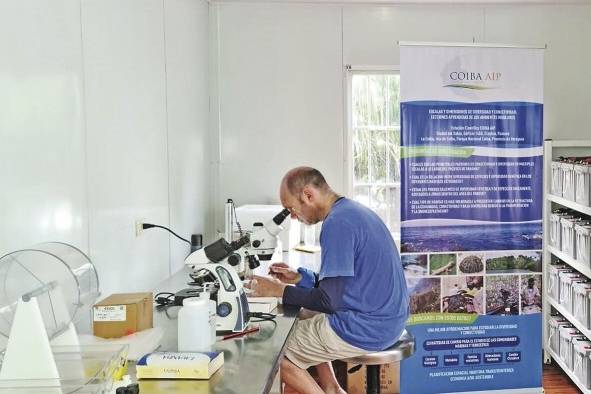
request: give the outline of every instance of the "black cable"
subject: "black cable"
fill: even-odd
[[[275,314],[259,312],[249,312],[248,314],[249,318],[256,318],[259,320],[249,320],[249,322],[257,322],[270,321],[276,324],[275,320],[276,316]]]
[[[157,305],[156,308],[159,309],[162,307],[173,305],[174,301],[174,298],[175,294],[170,292],[160,292],[154,296],[154,301]]]
[[[231,202],[231,208],[234,219],[238,228],[240,236],[241,237],[243,236],[243,232],[240,224],[237,217],[235,205],[234,201],[230,199],[229,201]],[[233,232],[233,228],[231,231]],[[230,239],[229,241],[231,241]]]
[[[266,322],[268,322],[273,323],[273,324],[276,328],[277,324],[277,322],[275,320],[271,319],[259,319],[255,320],[250,320],[249,323]]]
[[[168,310],[170,307],[175,306],[174,300],[175,294],[170,292],[160,292],[154,296],[154,301],[157,305],[156,306],[156,310],[159,311],[163,310],[168,318],[172,320],[174,318],[169,315]]]
[[[174,293],[170,292],[160,292],[159,294],[158,292],[155,296],[154,295],[155,299],[160,296],[163,295],[168,295],[166,296],[174,295]]]
[[[169,232],[181,240],[188,243],[190,245],[192,245],[190,241],[180,236],[168,228],[163,226],[149,223],[143,223],[142,227],[143,229],[156,228],[160,228],[165,230]]]
[[[167,305],[163,307],[165,313],[169,320],[173,320],[177,318],[178,317],[173,317],[169,315],[168,310],[171,307],[177,306],[175,305]]]

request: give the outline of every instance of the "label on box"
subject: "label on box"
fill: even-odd
[[[126,305],[114,305],[110,306],[94,306],[94,316],[93,318],[95,322],[105,322],[122,321],[126,321]]]

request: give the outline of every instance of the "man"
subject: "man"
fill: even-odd
[[[309,319],[299,321],[286,343],[285,359],[281,363],[281,380],[300,393],[345,393],[338,384],[331,365],[332,360],[351,357],[388,348],[397,341],[404,328],[409,308],[409,299],[400,259],[389,230],[374,212],[353,201],[337,195],[328,185],[319,170],[308,167],[299,167],[289,171],[283,178],[280,188],[280,198],[283,206],[290,210],[292,218],[309,225],[323,221],[320,243],[322,249],[320,270],[318,274],[301,268],[294,272],[284,263],[273,264],[269,271],[276,279],[254,276],[249,286],[256,296],[281,296],[284,304],[291,304],[322,312]],[[316,366],[320,383],[320,387],[306,370],[311,366]]]
[[[536,285],[534,277],[528,278],[527,287],[523,289],[522,294],[522,304],[523,314],[537,313],[541,312],[541,297],[539,289]]]

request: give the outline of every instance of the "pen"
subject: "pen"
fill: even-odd
[[[225,340],[241,336],[258,331],[259,331],[259,327],[256,327],[240,332],[230,334],[223,336],[222,340]]]

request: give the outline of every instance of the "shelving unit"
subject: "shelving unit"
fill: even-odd
[[[591,268],[590,268],[575,260],[568,255],[555,248],[548,246],[547,248],[550,254],[558,258],[578,271],[582,274],[591,279]]]
[[[553,358],[584,394],[591,394],[591,389],[587,389],[567,367],[563,361],[548,345],[548,321],[552,309],[558,312],[591,341],[591,330],[575,319],[558,301],[553,299],[547,294],[548,284],[548,267],[552,261],[552,256],[556,257],[591,280],[591,267],[576,260],[550,245],[549,237],[550,231],[550,215],[553,210],[559,208],[568,208],[584,215],[591,216],[591,208],[558,196],[551,194],[551,168],[552,160],[560,156],[575,156],[586,155],[591,156],[591,141],[577,140],[546,140],[544,144],[544,188],[545,192],[544,205],[544,232],[543,245],[544,251],[543,262],[543,295],[544,311],[543,315],[544,361],[548,364]]]
[[[591,338],[591,330],[587,329],[584,325],[574,318],[574,316],[570,313],[555,300],[548,296],[549,303],[562,315],[567,319],[584,335],[589,338]]]
[[[572,209],[584,214],[591,216],[591,207],[584,206],[575,202],[548,193],[546,196],[547,200],[568,208]]]

